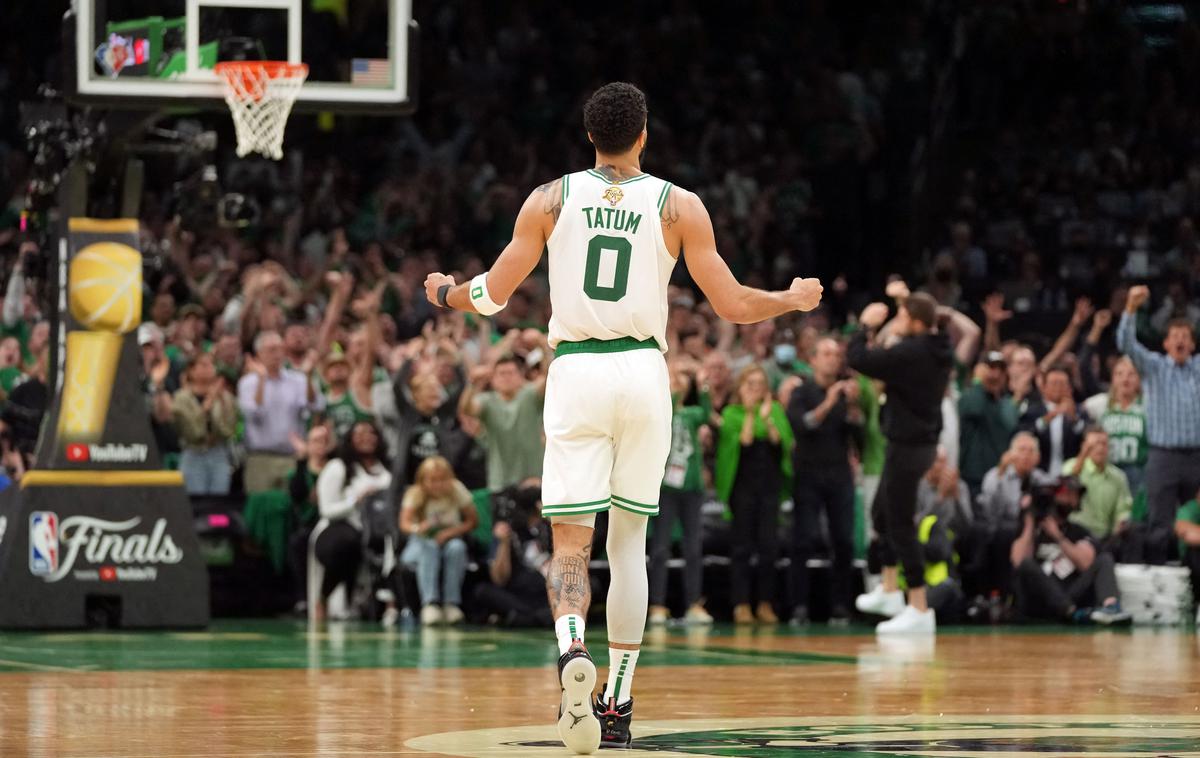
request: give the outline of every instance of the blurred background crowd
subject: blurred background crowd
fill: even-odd
[[[139,331],[147,409],[159,447],[196,498],[220,499],[244,517],[247,548],[265,557],[293,602],[321,615],[338,586],[354,590],[361,575],[400,576],[371,595],[389,624],[410,607],[426,622],[540,623],[548,618],[542,579],[550,537],[537,512],[541,451],[541,396],[552,353],[544,335],[549,308],[544,271],[538,271],[490,321],[429,307],[421,283],[429,270],[453,271],[459,281],[483,271],[508,239],[520,203],[535,185],[592,164],[579,112],[593,86],[617,78],[646,90],[651,110],[645,168],[698,193],[711,212],[720,251],[740,278],[756,286],[784,287],[795,274],[821,276],[827,297],[819,311],[740,328],[717,320],[680,265],[670,292],[669,361],[678,411],[652,548],[652,623],[677,615],[702,624],[715,614],[746,623],[848,618],[862,560],[871,563],[869,510],[886,443],[878,425],[888,389],[846,369],[843,350],[865,303],[921,290],[936,297],[958,364],[944,407],[942,450],[919,495],[930,585],[946,589],[938,613],[996,620],[1020,616],[1078,619],[1077,609],[1103,600],[1103,571],[1041,552],[1031,578],[1012,549],[1027,509],[1040,508],[1037,540],[1054,544],[1056,528],[1124,562],[1195,561],[1200,545],[1200,364],[1192,353],[1200,311],[1200,26],[1188,4],[1123,2],[757,2],[735,14],[702,4],[624,5],[603,25],[580,28],[567,8],[549,3],[414,3],[422,28],[419,113],[410,118],[293,117],[282,162],[234,159],[228,123],[215,162],[223,187],[254,199],[250,217],[221,225],[177,179],[196,168],[183,157],[149,163],[140,221],[147,265],[144,322]],[[17,228],[32,169],[12,109],[55,76],[59,2],[16,9],[26,34],[0,55],[0,243],[4,280],[0,351],[4,479],[16,482],[32,464],[46,389],[47,306],[35,263],[43,251]]]

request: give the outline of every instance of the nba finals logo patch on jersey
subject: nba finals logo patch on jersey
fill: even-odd
[[[36,511],[30,514],[30,532],[29,539],[30,555],[29,562],[30,572],[36,576],[46,576],[55,572],[59,566],[59,548],[58,521],[56,513],[45,511]]]
[[[615,207],[624,198],[624,191],[619,187],[614,186],[606,189],[603,194],[603,198],[611,204],[609,205]]]

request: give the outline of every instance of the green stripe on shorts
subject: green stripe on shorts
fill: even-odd
[[[617,496],[613,494],[612,499],[614,505],[628,511],[641,515],[656,516],[659,512],[659,507],[656,503],[655,505],[641,503]]]
[[[610,499],[605,499],[579,503],[548,505],[543,504],[542,513],[545,516],[556,516],[579,515],[600,512],[609,509]]]

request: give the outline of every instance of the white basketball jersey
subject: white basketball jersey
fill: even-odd
[[[676,260],[666,249],[659,216],[672,185],[647,173],[614,184],[594,169],[566,175],[562,180],[563,204],[561,214],[547,243],[552,314],[549,325],[549,343],[555,347],[559,342],[630,337],[640,340],[655,339],[662,350],[666,352],[667,288]]]

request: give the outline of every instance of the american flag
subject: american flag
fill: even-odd
[[[391,72],[388,59],[367,59],[357,58],[352,60],[352,73],[351,84],[358,86],[391,86]]]

